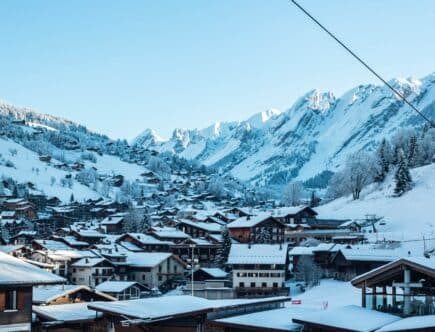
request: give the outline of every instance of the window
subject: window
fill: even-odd
[[[17,308],[17,292],[14,290],[10,291],[7,291],[5,295],[5,310],[16,310]]]
[[[255,288],[256,287],[256,283],[255,282],[251,282],[250,285],[251,288]]]
[[[273,288],[278,288],[278,283],[274,282],[273,284]]]
[[[240,282],[239,285],[240,288],[244,288],[245,286],[244,282]]]
[[[267,283],[266,282],[262,282],[262,287],[265,288],[267,287]]]

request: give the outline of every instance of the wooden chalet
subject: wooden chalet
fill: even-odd
[[[32,287],[36,285],[43,285],[64,283],[65,279],[45,271],[10,255],[0,252],[0,331],[31,331],[32,313]]]
[[[242,243],[282,243],[284,239],[285,224],[280,221],[268,213],[263,212],[255,216],[249,216],[241,217],[230,223],[227,226],[229,230],[231,237]]]
[[[403,316],[435,315],[435,257],[430,258],[422,257],[408,257],[398,259],[356,277],[351,281],[352,285],[361,289],[362,307]]]

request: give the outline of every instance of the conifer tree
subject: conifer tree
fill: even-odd
[[[412,180],[406,158],[405,158],[403,150],[400,150],[399,152],[397,169],[395,175],[395,186],[394,193],[398,196],[400,196],[406,192],[411,189],[412,181]]]
[[[373,179],[377,182],[383,182],[389,171],[390,167],[390,147],[388,143],[385,138],[384,138],[381,143],[378,150],[376,152],[379,165],[378,168],[379,166],[377,173]]]

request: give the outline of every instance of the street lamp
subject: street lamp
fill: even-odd
[[[191,249],[191,263],[190,261],[191,269],[191,295],[194,296],[194,271],[195,267],[194,252],[194,248],[197,246],[194,244],[190,244],[189,246]]]

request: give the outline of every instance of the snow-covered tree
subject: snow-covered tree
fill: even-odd
[[[225,265],[228,259],[228,257],[231,247],[232,242],[231,239],[228,228],[225,225],[222,230],[222,244],[221,248],[218,249],[216,257],[215,256],[216,265],[220,266],[220,267]]]
[[[349,156],[342,171],[338,172],[331,178],[328,190],[328,195],[332,198],[336,198],[351,193],[354,200],[359,199],[362,189],[373,181],[373,175],[375,172],[375,164],[371,155],[367,153],[360,151]]]
[[[272,242],[272,236],[271,231],[269,228],[263,227],[262,229],[261,227],[260,233],[256,242],[261,243],[267,244]]]
[[[391,146],[389,142],[384,138],[379,146],[378,150],[377,148],[375,159],[376,157],[377,167],[376,174],[373,179],[377,182],[383,182],[385,179],[390,170],[390,167],[392,155]]]
[[[307,256],[305,255],[300,257],[295,267],[294,273],[295,279],[304,282],[305,286],[308,287],[318,285],[322,276],[322,271],[320,267],[314,262],[312,256]]]
[[[412,185],[412,179],[410,174],[409,167],[407,163],[407,159],[404,154],[403,150],[399,150],[399,156],[398,163],[395,175],[395,186],[394,193],[398,196],[400,196],[411,189]]]

